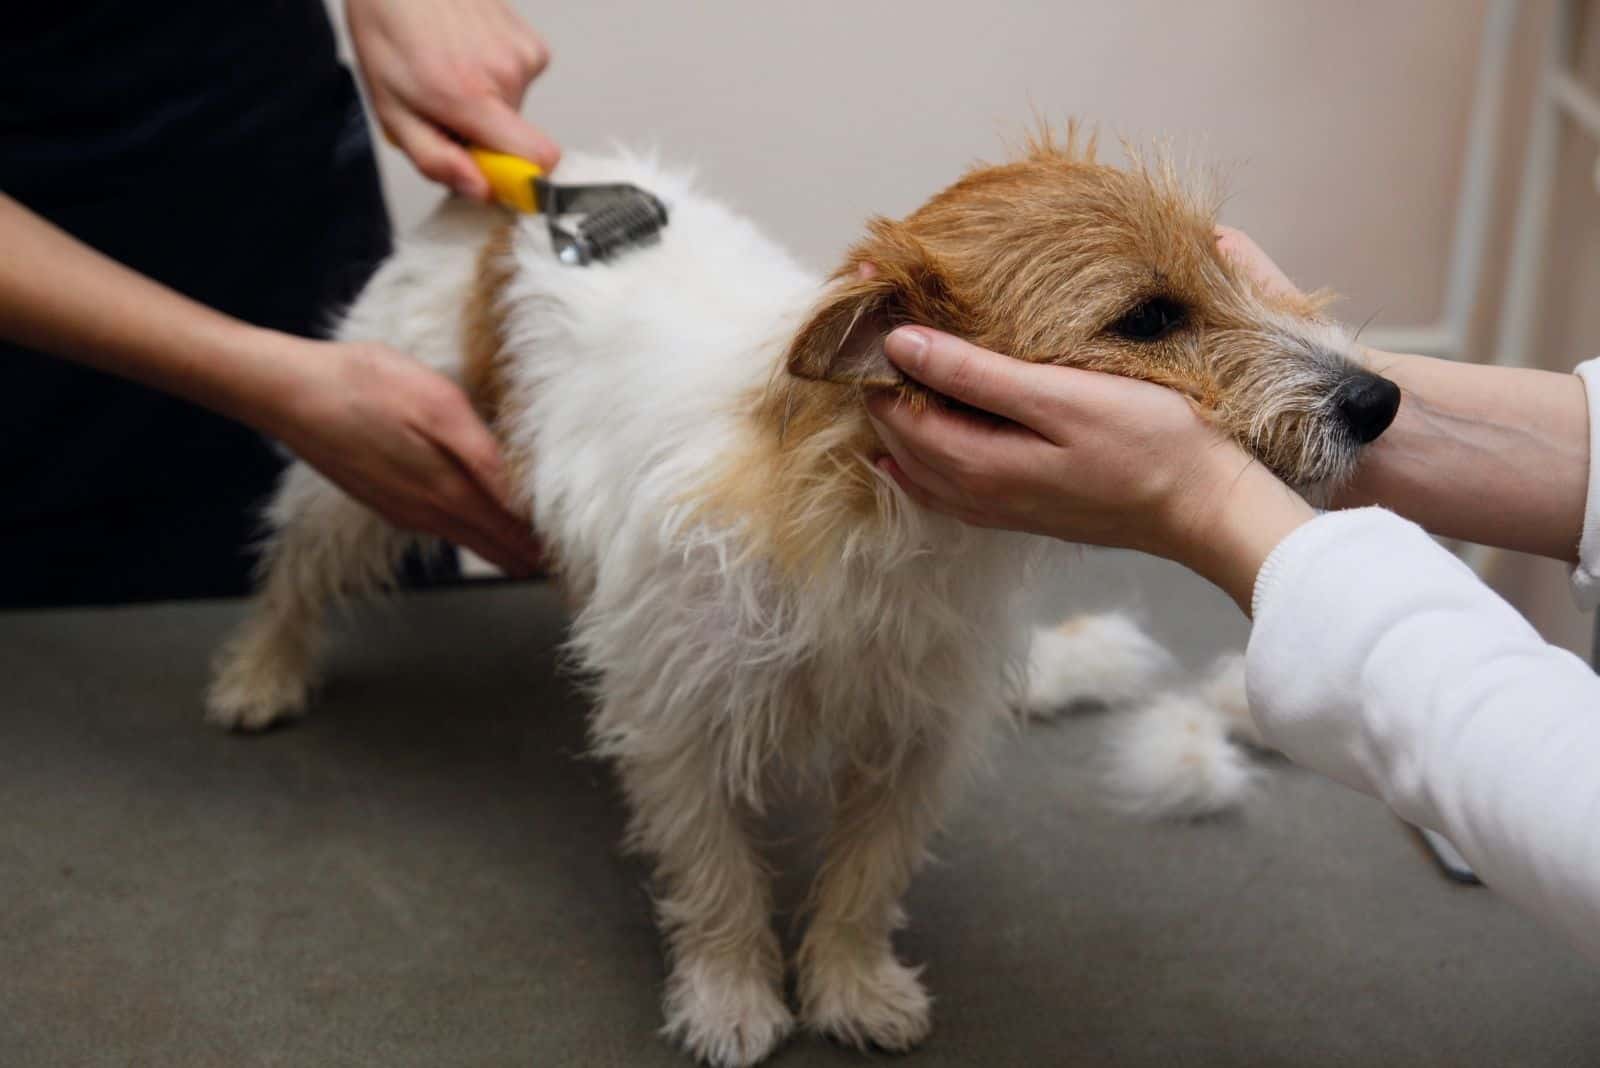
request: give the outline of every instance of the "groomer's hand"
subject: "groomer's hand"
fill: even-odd
[[[1216,226],[1215,231],[1217,249],[1240,267],[1260,286],[1269,293],[1300,295],[1300,290],[1262,248],[1245,232],[1226,226]]]
[[[516,576],[536,571],[541,558],[527,518],[515,515],[496,442],[456,385],[428,368],[380,345],[312,340],[254,326],[217,312],[128,269],[0,194],[0,282],[0,336],[177,395],[280,439],[343,489],[398,525],[443,537],[472,549]]]
[[[404,151],[423,175],[473,199],[486,200],[491,190],[459,141],[463,140],[535,161],[548,170],[558,162],[561,150],[549,137],[519,115],[525,89],[548,65],[549,53],[544,41],[502,0],[347,0],[347,18],[352,41],[375,116],[387,138]]]
[[[1210,426],[1181,394],[1148,383],[1079,369],[1025,363],[921,327],[901,327],[886,339],[886,354],[904,373],[935,391],[999,418],[934,404],[919,413],[886,392],[869,400],[870,415],[890,456],[883,465],[909,495],[923,505],[976,525],[1021,530],[1081,543],[1137,549],[1174,559],[1218,584],[1247,611],[1256,573],[1273,546],[1315,512],[1297,495]]]
[[[359,342],[301,342],[310,348],[278,397],[265,400],[268,429],[327,478],[398,526],[430,533],[469,548],[514,576],[523,577],[538,571],[542,556],[528,520],[517,514],[498,444],[457,385],[444,377],[382,344]]]

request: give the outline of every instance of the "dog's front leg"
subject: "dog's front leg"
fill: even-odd
[[[784,960],[771,924],[772,903],[769,873],[753,844],[748,823],[752,815],[733,799],[715,764],[709,738],[698,737],[646,754],[618,754],[621,774],[633,811],[630,830],[633,844],[655,858],[658,883],[657,909],[667,942],[670,971],[664,1001],[665,1031],[698,1058],[721,1068],[742,1068],[764,1059],[790,1032],[794,1021],[781,996]]]
[[[926,1036],[930,1027],[929,999],[918,978],[919,969],[906,966],[895,957],[890,934],[905,921],[899,902],[925,855],[927,841],[941,819],[958,745],[948,736],[921,740],[900,758],[886,763],[848,763],[836,785],[836,804],[823,867],[811,892],[811,921],[799,955],[799,990],[802,1014],[810,1028],[849,1045],[898,1051],[912,1048]]]

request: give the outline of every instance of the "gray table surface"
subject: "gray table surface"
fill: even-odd
[[[341,627],[315,716],[256,739],[222,735],[199,722],[207,661],[242,605],[221,603],[0,615],[0,1065],[687,1065],[656,1033],[662,966],[639,862],[617,852],[622,813],[606,768],[582,758],[584,702],[557,668],[564,619],[550,589],[504,586],[403,595]],[[1488,892],[1444,882],[1406,831],[1377,804],[1282,764],[1240,817],[1187,826],[1131,824],[1101,809],[1091,768],[1099,717],[1031,727],[998,747],[993,773],[971,793],[911,896],[902,953],[923,963],[936,999],[934,1036],[905,1065],[1571,1065],[1600,1063],[1600,975]],[[1193,661],[1243,639],[1244,623],[1217,595],[1155,563],[1105,556],[1087,564],[1086,601],[1133,600],[1161,635]],[[887,1061],[800,1036],[770,1062],[776,1066],[877,1064]],[[784,840],[781,902],[797,902],[812,855],[805,834]]]

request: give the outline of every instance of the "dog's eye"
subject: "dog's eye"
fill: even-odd
[[[1128,340],[1140,342],[1152,342],[1165,336],[1180,325],[1184,317],[1184,308],[1174,300],[1158,297],[1144,301],[1112,324],[1109,328],[1110,332]]]

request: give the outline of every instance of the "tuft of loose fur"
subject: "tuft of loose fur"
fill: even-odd
[[[1178,670],[1171,653],[1149,636],[1133,619],[1119,612],[1071,618],[1052,627],[1039,628],[1034,632],[1030,646],[1022,710],[1035,719],[1048,719],[1087,703],[1120,704],[1148,697]]]
[[[1167,693],[1113,725],[1108,738],[1109,769],[1104,779],[1108,800],[1115,809],[1140,818],[1192,818],[1216,814],[1238,805],[1250,788],[1254,773],[1244,755],[1228,741],[1213,707],[1191,694]]]
[[[1244,657],[1232,653],[1219,659],[1196,686],[1170,690],[1109,724],[1106,740],[1103,780],[1110,805],[1127,814],[1146,819],[1185,819],[1215,815],[1237,807],[1248,798],[1259,779],[1259,771],[1236,742],[1262,746],[1244,696]]]

